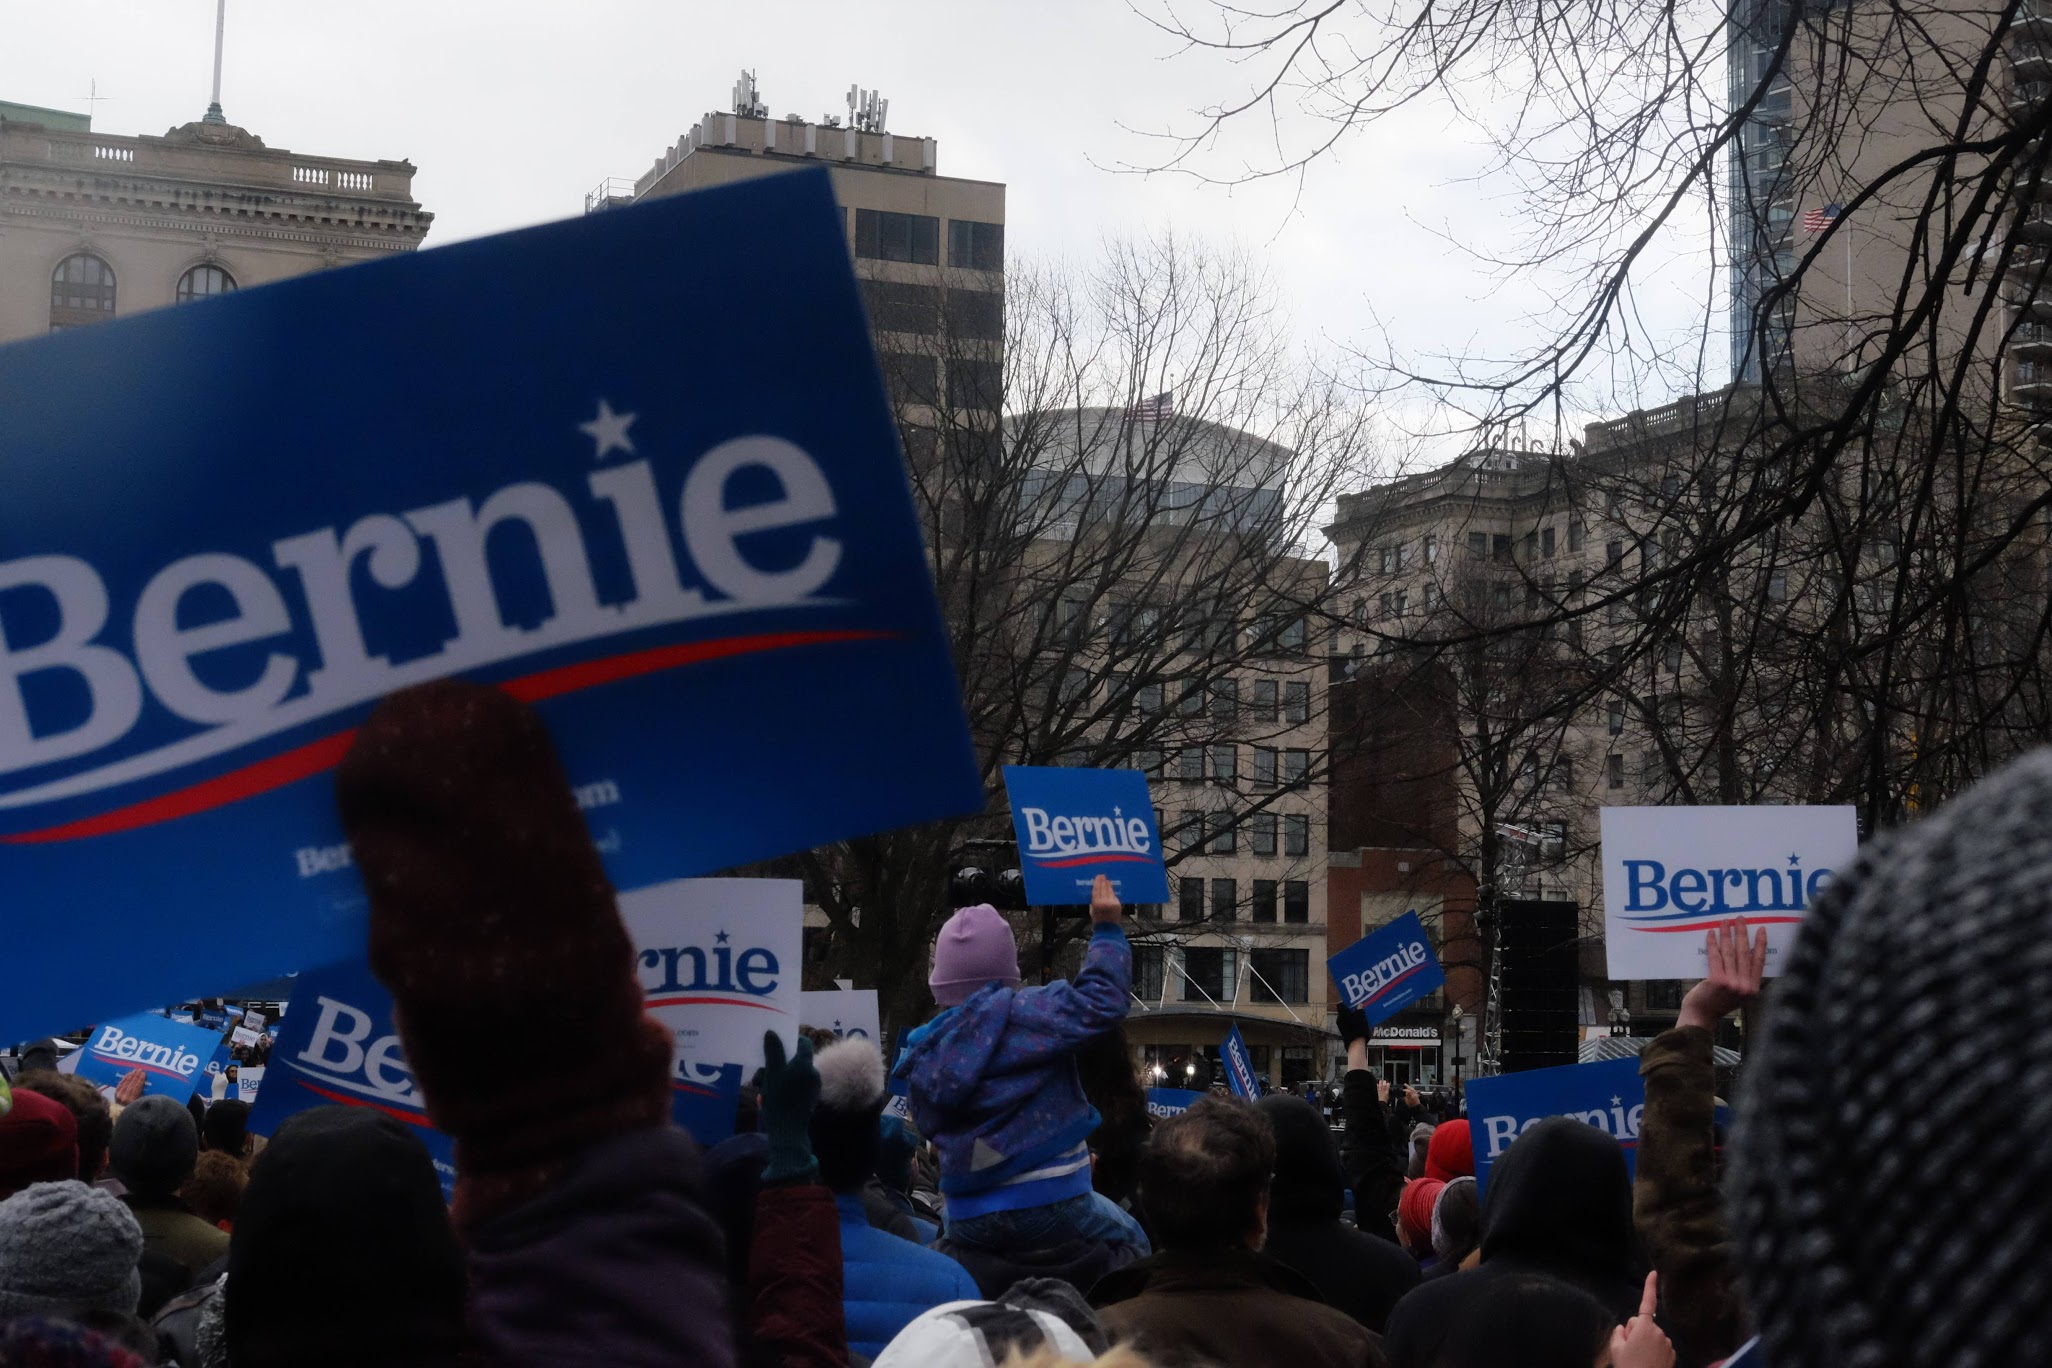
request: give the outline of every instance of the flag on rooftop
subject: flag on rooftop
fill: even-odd
[[[1842,206],[1835,201],[1820,207],[1811,209],[1806,212],[1802,221],[1803,228],[1806,232],[1815,233],[1821,232],[1839,217],[1842,212]]]
[[[1130,421],[1156,422],[1173,416],[1172,392],[1163,392],[1149,399],[1130,405],[1126,411],[1126,416]]]

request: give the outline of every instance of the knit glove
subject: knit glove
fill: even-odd
[[[1337,1013],[1337,1027],[1343,1042],[1343,1046],[1351,1045],[1355,1040],[1362,1040],[1370,1038],[1372,1030],[1363,1010],[1357,1007],[1342,1007]]]
[[[364,724],[337,771],[337,802],[370,902],[368,953],[373,972],[392,994],[407,1060],[433,1122],[456,1141],[455,1220],[465,1229],[547,1187],[583,1148],[620,1132],[666,1124],[671,1106],[672,1033],[645,1015],[633,948],[596,849],[542,721],[529,707],[497,689],[454,679],[410,688],[385,700]]]
[[[765,1031],[765,1058],[760,1107],[769,1141],[767,1164],[762,1175],[764,1184],[803,1184],[817,1181],[818,1168],[809,1137],[810,1121],[821,1096],[821,1078],[813,1062],[813,1042],[801,1034],[795,1054],[787,1061],[782,1041],[774,1031]]]

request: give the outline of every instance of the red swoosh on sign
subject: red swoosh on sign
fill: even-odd
[[[1082,865],[1109,862],[1153,862],[1153,857],[1134,854],[1092,854],[1056,860],[1034,859],[1034,863],[1045,868],[1067,868]]]
[[[432,1129],[434,1124],[423,1114],[374,1102],[357,1095],[323,1088],[304,1079],[294,1079],[300,1086],[322,1097],[343,1105],[355,1107],[366,1107],[377,1110],[411,1125]]]
[[[1633,925],[1629,929],[1640,932],[1667,933],[1713,930],[1725,925],[1730,918],[1677,925],[1661,925],[1657,926]],[[1793,924],[1801,921],[1799,917],[1788,916],[1784,917],[1750,917],[1738,918],[1747,926],[1785,924]]]
[[[720,996],[674,996],[661,998],[650,998],[645,1000],[644,1007],[659,1007],[680,1005],[707,1004],[751,1007],[767,1010],[780,1010],[770,1003]]]
[[[39,844],[83,839],[143,828],[233,804],[336,767],[351,745],[356,733],[352,730],[329,736],[178,791],[87,818],[39,830],[0,835],[0,844]],[[533,703],[629,678],[711,661],[806,646],[888,638],[898,634],[864,629],[760,634],[670,646],[557,668],[507,682],[499,686],[524,702]]]

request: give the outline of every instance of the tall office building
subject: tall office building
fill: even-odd
[[[268,147],[259,137],[218,117],[218,112],[155,137],[94,132],[90,116],[0,102],[0,341],[18,339],[417,248],[434,218],[413,198],[411,163],[311,156]]]

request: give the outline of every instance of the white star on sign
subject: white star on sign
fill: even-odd
[[[1612,1106],[1615,1107],[1621,1106],[1621,1096],[1615,1094],[1612,1099]]]
[[[634,455],[635,447],[627,432],[638,416],[633,413],[620,414],[613,411],[605,398],[598,401],[598,411],[593,420],[577,426],[594,440],[596,448],[594,459],[601,460],[617,448]]]

